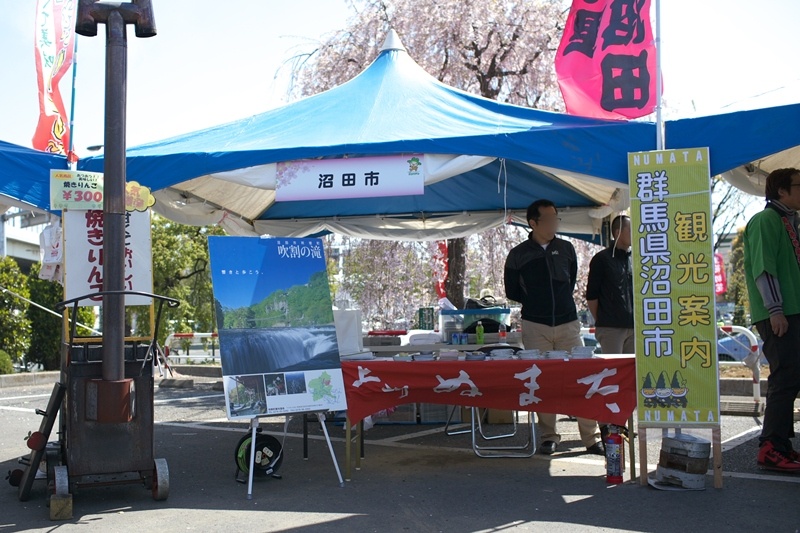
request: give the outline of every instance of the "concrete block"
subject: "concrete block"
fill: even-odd
[[[56,521],[57,520],[68,520],[73,518],[73,502],[71,494],[61,495],[54,494],[50,496],[49,505],[50,520]]]
[[[746,416],[751,416],[758,417],[763,416],[765,408],[765,404],[763,401],[758,403],[751,401],[740,401],[720,400],[720,411],[723,415]]]
[[[170,388],[194,388],[194,380],[190,379],[162,379],[159,383],[159,387]]]
[[[181,375],[201,377],[222,377],[222,371],[221,366],[213,365],[180,365],[172,364],[171,369]]]
[[[720,381],[720,396],[748,396],[752,397],[753,391],[753,384],[752,379],[746,378],[722,378]],[[765,398],[767,391],[767,379],[760,379],[760,388],[761,396]]]

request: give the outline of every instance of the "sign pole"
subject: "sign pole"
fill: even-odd
[[[655,35],[656,63],[656,104],[657,150],[665,150],[664,128],[662,112],[662,106],[663,102],[662,95],[662,82],[661,62],[661,38],[660,15],[660,0],[655,0],[655,24],[656,28]]]
[[[259,421],[258,417],[253,417],[250,424],[251,430],[250,457],[248,472],[248,485],[247,500],[253,500],[253,483],[256,447],[256,441],[257,429],[259,426]]]
[[[105,4],[92,0],[81,0],[79,4],[76,31],[80,35],[91,37],[96,36],[98,23],[106,24],[106,60],[105,101],[103,231],[103,254],[104,258],[103,291],[121,291],[125,289],[125,227],[126,217],[125,194],[126,170],[126,139],[127,41],[126,24],[135,24],[136,37],[150,37],[157,34],[150,0],[136,0],[132,3]],[[119,294],[105,294],[103,298],[103,344],[102,377],[104,381],[119,382],[125,378],[124,357],[125,298]]]

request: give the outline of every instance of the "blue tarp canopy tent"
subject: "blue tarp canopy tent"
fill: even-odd
[[[652,123],[607,121],[552,113],[505,104],[472,95],[440,83],[416,65],[392,31],[377,59],[359,75],[337,88],[243,120],[127,149],[127,179],[151,187],[157,200],[155,210],[175,221],[196,225],[221,224],[229,233],[304,236],[329,231],[369,238],[422,240],[465,236],[503,223],[510,217],[525,225],[524,209],[535,198],[551,198],[561,209],[562,231],[575,234],[594,234],[604,216],[628,207],[626,152],[655,149],[655,127]],[[424,153],[425,186],[423,195],[380,198],[275,202],[276,163],[295,160],[351,157]],[[712,175],[763,168],[764,159],[800,146],[800,104],[666,122],[667,148],[710,146]],[[46,175],[30,174],[35,183],[15,183],[29,175],[7,173],[0,167],[0,193],[48,209]],[[79,161],[79,169],[103,171],[102,155]],[[789,157],[780,166],[800,165]],[[67,163],[57,159],[52,163],[62,169]]]
[[[0,212],[4,212],[7,208],[12,206],[39,212],[49,211],[49,169],[68,169],[68,164],[65,156],[47,153],[5,142],[0,140]]]
[[[748,99],[729,107],[729,113],[670,121],[665,124],[667,146],[678,148],[709,145],[712,175],[721,174],[728,182],[751,195],[764,196],[765,177],[773,170],[786,167],[800,168],[800,102],[800,81]]]
[[[534,198],[549,198],[562,208],[563,230],[570,233],[592,233],[607,213],[627,207],[626,152],[653,149],[656,140],[653,124],[589,119],[514,106],[475,96],[438,82],[414,62],[392,32],[377,59],[359,75],[341,86],[249,118],[127,150],[127,179],[151,187],[157,200],[155,210],[176,221],[194,224],[221,223],[231,233],[301,236],[333,231],[362,237],[392,239],[426,239],[465,236],[503,223],[509,215],[524,223],[524,210]],[[276,163],[292,160],[414,153],[424,154],[424,195],[320,201],[275,202]],[[102,171],[102,155],[81,161],[78,168]]]

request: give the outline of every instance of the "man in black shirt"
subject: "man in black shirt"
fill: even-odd
[[[590,264],[586,294],[587,304],[595,320],[595,334],[603,352],[607,354],[634,353],[635,344],[634,331],[631,246],[631,229],[629,216],[619,215],[611,222],[612,245],[593,256]]]
[[[507,256],[504,273],[505,291],[508,298],[521,303],[523,345],[528,349],[569,351],[574,347],[583,345],[573,295],[577,274],[577,258],[572,244],[555,236],[559,220],[557,210],[553,202],[548,200],[538,200],[530,205],[527,212],[527,220],[532,230],[527,240],[513,248]],[[551,454],[555,452],[560,441],[560,436],[556,431],[556,415],[551,413],[537,413],[543,440],[539,448],[542,453]],[[595,421],[577,418],[581,439],[590,454],[604,454],[599,428]]]

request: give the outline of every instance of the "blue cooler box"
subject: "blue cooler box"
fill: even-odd
[[[449,342],[452,333],[460,333],[467,329],[472,330],[471,326],[479,321],[483,321],[482,323],[487,333],[496,333],[498,324],[502,323],[506,325],[508,331],[510,324],[511,308],[497,308],[453,310],[440,310],[440,318],[439,329],[445,342]]]

